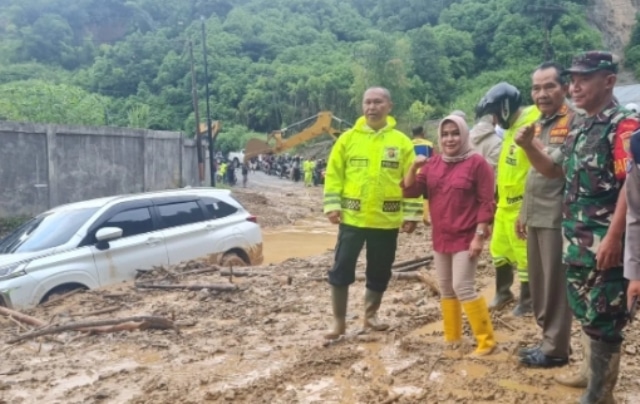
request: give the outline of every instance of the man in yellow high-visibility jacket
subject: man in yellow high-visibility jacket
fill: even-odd
[[[490,249],[496,272],[496,295],[488,308],[498,310],[515,299],[510,289],[513,283],[513,267],[516,266],[521,286],[520,298],[512,313],[516,316],[522,316],[532,312],[532,303],[528,280],[528,269],[526,241],[519,238],[515,229],[524,197],[526,180],[531,165],[524,150],[517,146],[514,139],[519,128],[531,125],[539,119],[541,113],[536,106],[523,107],[521,95],[517,88],[504,81],[491,88],[480,101],[476,109],[476,117],[492,115],[495,122],[505,129],[501,152],[498,160],[496,181],[498,196],[497,210],[495,216]]]
[[[391,276],[391,268],[394,261],[399,230],[410,233],[414,231],[417,221],[421,219],[422,205],[418,199],[404,199],[400,183],[416,158],[412,142],[405,134],[395,129],[396,121],[389,115],[392,105],[389,90],[379,87],[368,88],[363,97],[363,117],[359,118],[354,127],[341,135],[332,148],[327,167],[324,190],[324,212],[332,224],[340,224],[334,264],[328,275],[331,290],[334,321],[334,329],[324,337],[335,340],[345,333],[349,285],[355,281],[355,269],[359,254],[366,242],[366,282],[364,328],[379,331],[387,330],[388,325],[378,322],[377,313]]]
[[[433,151],[433,143],[426,139],[426,135],[423,127],[421,126],[413,128],[412,132],[413,138],[412,143],[416,146],[426,146],[426,157],[432,157]],[[426,226],[430,225],[429,201],[420,197],[421,202],[423,199],[423,222]],[[416,154],[420,154],[417,150]]]

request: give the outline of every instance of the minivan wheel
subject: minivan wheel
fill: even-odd
[[[221,260],[221,265],[225,267],[243,267],[248,265],[248,263],[246,262],[239,256],[235,253],[230,252],[225,254],[224,255]]]
[[[65,285],[61,285],[54,288],[48,292],[46,294],[40,302],[39,304],[46,303],[66,294],[76,290],[89,290],[86,286],[78,284],[67,284]]]

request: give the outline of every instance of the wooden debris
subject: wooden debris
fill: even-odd
[[[398,273],[416,271],[423,267],[424,266],[428,265],[431,261],[432,260],[426,260],[428,261],[423,261],[392,269],[393,273]]]
[[[192,270],[179,273],[181,277],[182,276],[186,276],[200,274],[210,273],[222,271],[220,267],[216,265],[214,265],[209,267]]]
[[[395,263],[393,264],[392,269],[403,267],[410,265],[415,264],[426,262],[430,262],[434,259],[432,255],[427,255],[427,256],[414,259]]]
[[[90,334],[108,333],[112,332],[153,329],[159,329],[163,330],[170,329],[177,329],[173,322],[163,317],[155,316],[135,316],[119,319],[113,319],[75,322],[50,326],[17,336],[7,341],[8,344],[13,344],[22,341],[48,335],[69,331],[82,331]]]
[[[232,269],[227,270],[223,270],[220,272],[220,276],[227,277],[265,277],[274,276],[274,273],[261,272],[253,271],[235,271]]]
[[[8,308],[0,306],[0,314],[14,319],[22,323],[36,327],[41,327],[47,324],[45,321],[30,316]]]
[[[68,314],[72,317],[78,317],[80,316],[89,317],[98,315],[111,313],[119,310],[123,307],[119,306],[112,306],[114,307],[110,307],[90,312],[81,312]]]
[[[134,287],[141,289],[157,289],[174,290],[181,289],[185,290],[196,291],[206,289],[214,291],[234,291],[238,289],[238,286],[234,284],[162,284],[140,283],[136,283]]]
[[[493,320],[499,323],[510,330],[515,332],[516,330],[516,329],[501,318],[497,316],[495,316],[494,315]]]

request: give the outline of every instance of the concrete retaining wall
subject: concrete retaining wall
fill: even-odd
[[[93,198],[121,194],[199,185],[195,141],[185,138],[181,133],[123,128],[50,125],[10,122],[0,122],[0,217],[35,215],[57,205]]]

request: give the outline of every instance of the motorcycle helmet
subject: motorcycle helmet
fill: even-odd
[[[491,115],[495,116],[500,126],[504,129],[509,129],[511,119],[522,105],[522,97],[518,89],[514,86],[506,82],[501,82],[490,89],[482,98],[476,107],[476,119],[486,115]]]
[[[639,113],[640,111],[640,107],[635,103],[629,103],[625,105],[625,108],[630,111],[635,113]]]

